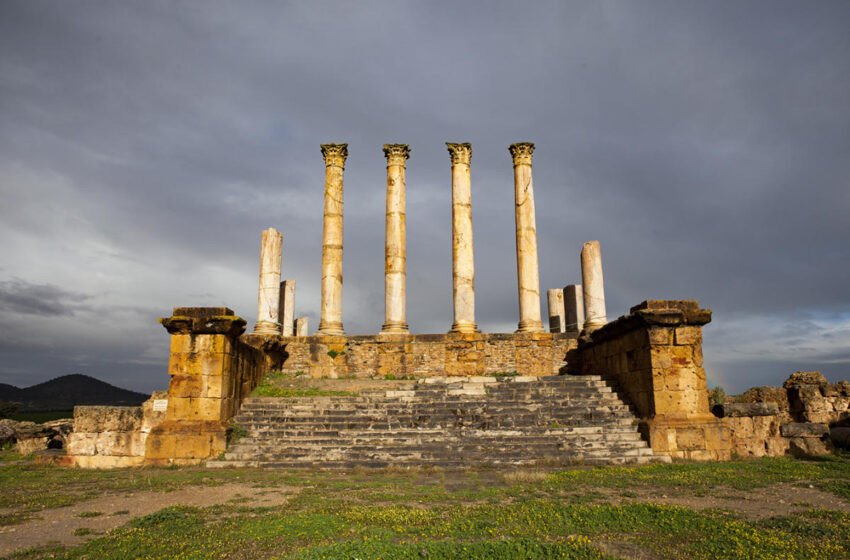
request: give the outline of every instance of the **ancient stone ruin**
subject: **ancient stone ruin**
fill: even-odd
[[[547,291],[549,330],[544,329],[541,314],[532,169],[533,144],[525,142],[509,146],[514,168],[516,241],[519,318],[514,333],[481,333],[476,322],[470,174],[471,146],[467,143],[447,143],[451,164],[453,319],[443,334],[411,334],[406,317],[406,233],[405,170],[410,148],[402,143],[383,146],[387,169],[385,291],[385,317],[381,331],[373,335],[347,335],[343,326],[343,174],[348,153],[347,144],[324,144],[325,187],[320,319],[317,332],[308,335],[307,319],[294,317],[295,281],[281,279],[282,234],[271,227],[262,233],[257,319],[252,333],[246,334],[246,321],[226,307],[175,308],[171,316],[160,320],[171,336],[168,391],[158,392],[141,408],[78,407],[64,463],[87,467],[205,463],[210,466],[321,467],[436,465],[440,466],[627,463],[681,459],[724,460],[735,454],[751,456],[826,452],[828,425],[849,417],[850,387],[807,377],[789,379],[784,393],[754,392],[749,403],[727,403],[710,410],[702,350],[702,328],[712,316],[695,301],[643,301],[617,320],[607,322],[600,243],[591,240],[580,251],[582,283]],[[251,396],[261,383],[272,384],[285,379],[292,386],[272,396]]]

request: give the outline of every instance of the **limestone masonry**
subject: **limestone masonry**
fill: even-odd
[[[307,317],[295,317],[295,280],[281,280],[284,234],[271,227],[261,233],[257,321],[250,335],[245,320],[226,307],[177,308],[161,322],[171,336],[168,391],[158,391],[141,407],[78,407],[63,463],[89,468],[166,464],[338,467],[431,464],[446,466],[648,462],[676,459],[723,460],[735,455],[814,455],[830,452],[830,440],[850,439],[850,383],[829,384],[816,372],[796,372],[782,388],[755,388],[741,397],[745,402],[724,402],[710,408],[702,350],[702,327],[711,322],[711,312],[692,300],[647,300],[632,308],[628,314],[608,323],[600,242],[586,242],[580,250],[581,283],[547,291],[548,329],[542,323],[532,169],[533,142],[510,144],[514,181],[518,314],[516,333],[481,333],[475,319],[475,285],[469,143],[447,143],[451,168],[453,318],[443,334],[412,334],[406,318],[406,166],[412,152],[407,144],[384,144],[386,162],[385,315],[380,333],[348,336],[343,327],[343,176],[348,144],[321,144],[325,167],[320,319],[317,332],[309,334]],[[279,379],[292,380],[300,389],[275,389]],[[233,439],[235,422],[247,436],[236,445]],[[272,397],[249,397],[262,388]]]

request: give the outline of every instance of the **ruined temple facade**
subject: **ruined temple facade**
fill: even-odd
[[[548,291],[548,329],[544,328],[541,309],[532,169],[533,143],[523,142],[509,146],[514,171],[518,317],[515,333],[481,333],[476,322],[470,167],[472,150],[470,143],[447,143],[451,167],[453,317],[442,334],[411,334],[406,315],[406,163],[412,152],[407,144],[384,144],[387,173],[385,268],[385,317],[380,333],[348,336],[342,323],[344,171],[348,152],[347,144],[322,144],[325,172],[320,320],[315,333],[309,334],[306,318],[294,316],[295,282],[281,279],[282,234],[271,227],[262,233],[257,322],[249,335],[246,322],[227,307],[175,308],[171,316],[160,321],[171,335],[168,394],[158,394],[138,415],[139,428],[118,436],[91,436],[75,464],[83,466],[114,466],[144,464],[194,464],[220,455],[226,450],[233,420],[246,396],[272,371],[324,379],[436,379],[443,383],[475,386],[476,392],[494,377],[510,373],[523,380],[550,379],[554,376],[584,375],[589,387],[609,382],[632,413],[642,437],[657,456],[702,460],[727,460],[732,452],[734,426],[710,412],[702,350],[702,327],[711,320],[711,313],[693,301],[644,301],[611,323],[607,319],[600,245],[596,240],[584,244],[580,252],[582,283]],[[117,452],[123,440],[132,441],[132,450]],[[119,443],[95,446],[98,437]]]

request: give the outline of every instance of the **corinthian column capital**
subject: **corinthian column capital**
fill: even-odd
[[[410,155],[410,149],[408,144],[385,144],[383,147],[383,151],[389,165],[397,165],[406,166],[406,161]]]
[[[450,154],[452,165],[463,164],[469,165],[470,163],[472,149],[470,143],[452,143],[446,142],[447,147]]]
[[[345,162],[348,155],[347,143],[340,144],[321,144],[321,150],[327,167],[334,166],[339,167],[344,169]]]
[[[527,165],[531,165],[532,161],[532,157],[535,147],[534,143],[528,142],[513,143],[509,146],[509,150],[512,157],[514,166],[526,164]]]

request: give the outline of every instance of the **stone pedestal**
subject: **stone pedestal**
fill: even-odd
[[[168,393],[165,420],[150,431],[145,443],[145,462],[149,464],[196,464],[208,458],[217,456],[225,450],[229,431],[229,423],[241,400],[259,381],[264,369],[265,359],[262,352],[242,343],[238,338],[245,330],[245,321],[237,316],[228,308],[174,308],[173,316],[159,320],[172,336],[169,364],[170,383]]]
[[[597,329],[607,323],[607,316],[604,291],[601,254],[599,241],[591,241],[584,244],[581,253],[582,282],[585,317],[584,328],[590,331]]]
[[[519,307],[520,318],[517,332],[543,332],[540,309],[539,280],[536,227],[531,165],[534,144],[525,142],[512,144],[509,149],[513,159],[515,190],[515,208],[518,275]]]
[[[475,319],[473,235],[471,212],[471,188],[470,171],[471,147],[470,143],[446,143],[452,161],[452,256],[454,320],[450,332],[465,333],[479,332]]]
[[[406,161],[409,157],[410,151],[408,144],[388,144],[382,148],[387,159],[386,243],[385,250],[385,320],[380,334],[409,334],[406,318],[406,247],[405,180]]]
[[[295,320],[295,335],[300,337],[304,336],[308,336],[308,317],[300,317]]]
[[[551,289],[547,291],[549,326],[550,333],[561,333],[565,332],[565,313],[564,294],[562,289]]]
[[[578,350],[583,373],[600,375],[614,379],[630,402],[640,419],[640,430],[655,451],[676,458],[696,460],[722,460],[731,458],[731,442],[729,429],[710,412],[705,372],[703,366],[701,327],[710,321],[711,310],[700,309],[696,300],[674,301],[648,300],[632,308],[629,314],[586,334],[580,339]]]
[[[253,333],[257,334],[280,335],[279,315],[280,285],[282,249],[282,234],[274,228],[270,228],[262,232],[261,259],[259,281],[258,308],[258,319]]]
[[[348,155],[347,144],[325,144],[321,147],[326,166],[323,235],[321,302],[321,317],[319,327],[319,333],[330,335],[344,335],[342,320],[342,287],[343,283],[342,270],[343,246],[343,174],[345,162]]]
[[[295,322],[294,314],[295,304],[295,291],[296,285],[295,280],[286,280],[280,283],[280,301],[279,306],[280,312],[280,320],[282,327],[282,336],[294,336]]]
[[[581,331],[585,323],[584,302],[583,298],[582,285],[567,285],[563,290],[566,330],[566,332],[577,333]]]

